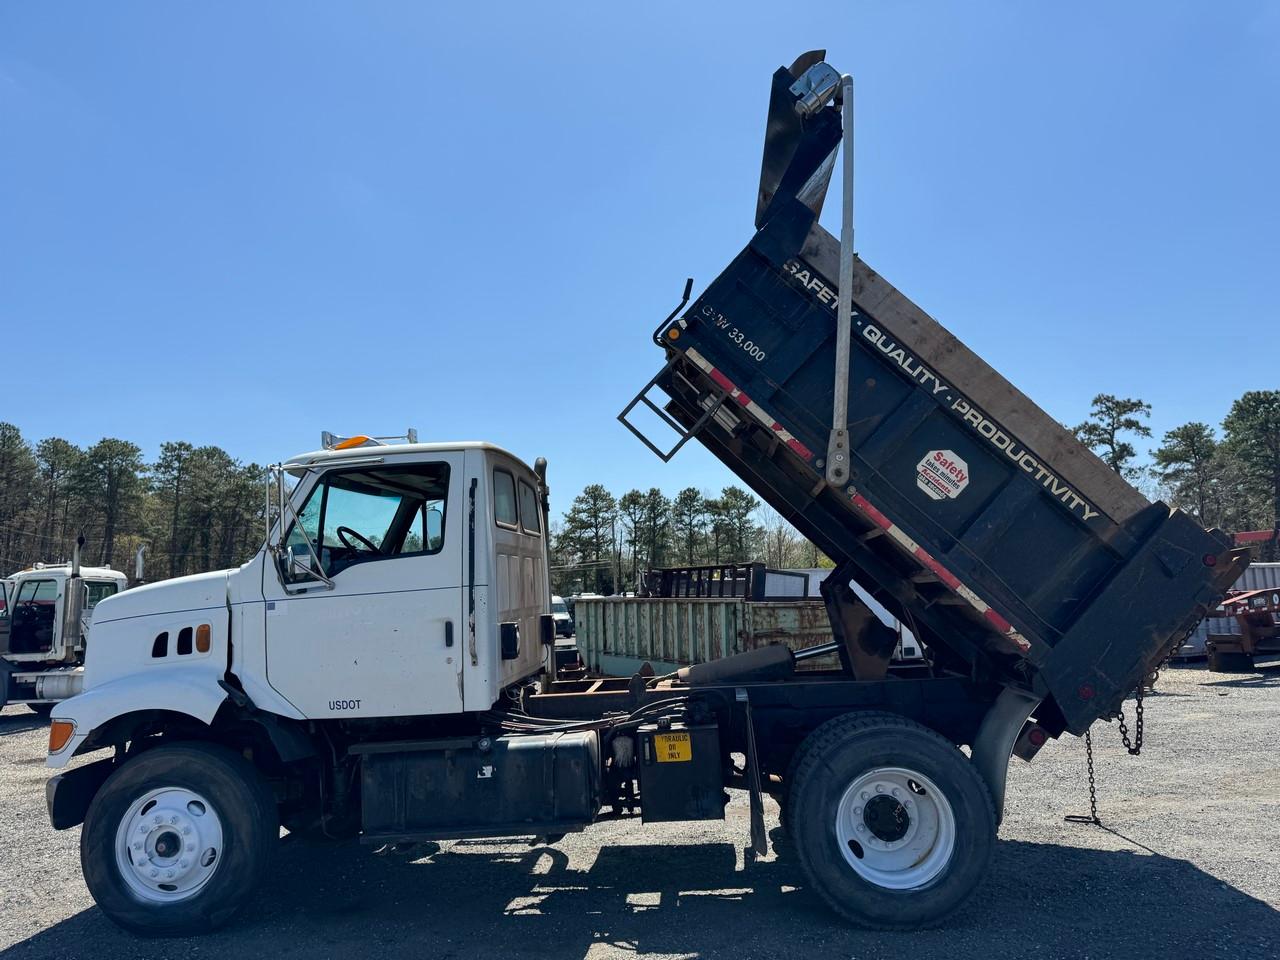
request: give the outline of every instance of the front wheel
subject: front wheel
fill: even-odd
[[[255,769],[244,758],[220,746],[197,742],[153,748],[128,761],[107,779],[89,807],[81,837],[81,861],[85,880],[97,904],[112,921],[131,932],[147,936],[175,936],[209,931],[226,921],[251,895],[279,836],[277,809],[272,794]]]
[[[803,744],[793,769],[788,821],[799,858],[812,888],[839,914],[860,925],[881,929],[914,929],[936,924],[957,910],[977,888],[986,873],[994,848],[997,822],[988,790],[972,764],[953,744],[919,724],[890,714],[852,714],[839,717],[818,728]]]

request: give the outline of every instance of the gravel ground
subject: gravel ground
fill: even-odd
[[[79,875],[77,830],[55,833],[47,824],[43,801],[45,724],[20,707],[0,713],[0,958],[300,957],[577,958],[751,958],[808,957],[1086,958],[1279,957],[1280,944],[1280,664],[1247,675],[1223,676],[1190,667],[1168,670],[1148,705],[1149,741],[1140,758],[1125,756],[1114,727],[1098,728],[1099,810],[1109,829],[1063,823],[1063,814],[1087,812],[1083,741],[1052,742],[1031,765],[1013,761],[1009,805],[991,875],[965,912],[943,929],[911,934],[870,933],[843,925],[806,892],[797,865],[784,852],[744,866],[747,804],[737,795],[724,823],[642,827],[610,822],[546,848],[498,842],[452,842],[381,854],[356,845],[323,848],[285,841],[262,894],[226,930],[186,941],[140,941],[114,928],[94,906]]]

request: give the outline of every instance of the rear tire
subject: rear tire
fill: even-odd
[[[805,741],[794,763],[788,817],[788,828],[809,884],[837,913],[856,924],[877,929],[908,930],[938,924],[961,907],[983,881],[994,850],[997,823],[989,791],[973,765],[954,745],[925,727],[892,714],[854,713],[835,718],[814,731]]]
[[[37,715],[43,718],[49,718],[56,703],[28,703],[28,708]]]
[[[249,899],[266,866],[279,835],[277,808],[270,790],[251,763],[224,747],[201,742],[151,748],[125,763],[108,778],[88,808],[80,843],[82,870],[92,896],[109,919],[125,929],[142,936],[179,936],[210,931],[225,922]]]

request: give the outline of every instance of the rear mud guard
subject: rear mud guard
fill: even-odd
[[[1008,766],[1016,740],[1024,725],[1040,702],[1040,698],[1015,688],[1004,688],[986,714],[974,739],[971,760],[990,791],[995,810],[997,824],[1002,823]]]

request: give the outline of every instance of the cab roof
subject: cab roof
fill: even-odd
[[[451,442],[383,444],[375,443],[342,449],[324,449],[296,455],[281,464],[286,471],[297,473],[310,466],[322,466],[329,462],[357,463],[361,460],[403,455],[418,455],[476,450],[499,455],[514,461],[532,474],[534,470],[520,458],[503,448],[485,441],[457,441]]]
[[[37,566],[29,566],[7,575],[4,579],[14,579],[29,574],[46,574],[69,575],[71,567],[71,562],[43,563]],[[125,574],[112,568],[81,565],[80,576],[84,578],[114,579],[121,580],[127,579]]]

